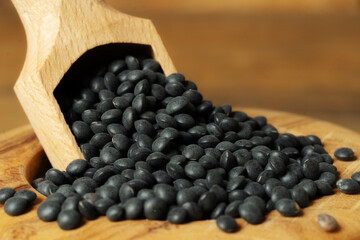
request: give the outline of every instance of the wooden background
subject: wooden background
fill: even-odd
[[[337,123],[360,132],[360,0],[295,0],[291,1],[275,0],[271,1],[263,0],[195,0],[151,0],[106,0],[110,5],[126,13],[152,19],[166,46],[178,70],[197,83],[205,99],[211,99],[216,104],[228,103],[238,106],[256,107],[287,111],[303,114]],[[9,130],[28,122],[12,89],[22,67],[26,50],[26,41],[23,28],[11,2],[7,0],[0,3],[0,133]]]

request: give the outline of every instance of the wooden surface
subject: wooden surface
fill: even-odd
[[[12,217],[5,214],[2,207],[0,210],[0,240],[21,239],[34,239],[38,240],[59,239],[156,239],[174,239],[185,240],[194,239],[198,240],[205,239],[241,239],[252,240],[269,239],[284,240],[291,239],[298,240],[323,239],[356,240],[360,239],[360,195],[345,195],[336,190],[336,194],[313,201],[310,207],[304,209],[301,216],[293,218],[286,218],[274,211],[267,215],[265,223],[258,225],[250,225],[241,219],[237,220],[240,226],[239,232],[235,234],[227,234],[218,230],[213,220],[199,221],[181,225],[175,225],[161,221],[140,220],[136,221],[124,221],[113,223],[102,217],[96,220],[87,222],[80,229],[69,231],[60,230],[55,222],[45,223],[39,220],[36,215],[36,209],[39,203],[45,199],[39,194],[34,207],[27,213],[19,217]],[[0,136],[0,188],[7,186],[19,189],[31,189],[29,183],[46,163],[41,147],[32,130],[28,126]],[[241,108],[251,116],[264,115],[268,117],[269,121],[281,132],[288,132],[298,135],[316,134],[322,139],[325,149],[333,156],[334,150],[339,147],[346,146],[353,148],[357,156],[360,151],[360,134],[330,123],[293,114],[261,109],[253,109]],[[316,222],[316,218],[319,213],[328,213],[336,218],[340,226],[340,230],[333,233],[326,233],[319,228]],[[335,160],[334,164],[338,169],[340,178],[350,177],[353,172],[360,170],[360,160],[349,162]]]
[[[53,166],[63,171],[72,159],[84,158],[68,125],[65,120],[54,94],[55,89],[74,62],[87,51],[99,46],[114,43],[149,45],[152,49],[153,57],[160,63],[165,74],[168,75],[176,71],[159,36],[150,20],[139,18],[124,14],[110,7],[101,0],[84,0],[80,1],[66,0],[49,1],[45,0],[12,0],[24,25],[27,36],[27,53],[24,66],[14,88],[17,96],[37,136]]]
[[[178,70],[197,83],[205,98],[213,100],[215,104],[229,103],[243,106],[267,108],[294,112],[334,122],[360,132],[360,106],[359,102],[360,86],[360,43],[360,0],[296,0],[290,1],[276,0],[272,1],[264,0],[228,0],[224,1],[212,0],[153,0],[106,0],[110,5],[123,12],[151,19],[155,25],[170,55]],[[0,1],[0,98],[0,133],[28,123],[28,121],[13,91],[13,87],[23,65],[26,51],[26,43],[24,30],[11,1]]]

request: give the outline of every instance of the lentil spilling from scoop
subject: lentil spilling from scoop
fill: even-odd
[[[313,135],[297,136],[290,133],[280,133],[262,116],[251,117],[241,111],[234,111],[229,104],[214,106],[210,100],[204,100],[195,83],[187,79],[180,73],[164,75],[158,62],[152,59],[128,56],[123,59],[117,59],[85,81],[75,99],[68,99],[66,93],[60,96],[61,103],[69,103],[60,106],[67,122],[85,158],[72,161],[64,171],[49,169],[43,178],[35,179],[33,187],[48,198],[40,204],[37,213],[42,221],[57,221],[60,228],[68,230],[81,226],[82,219],[92,220],[105,214],[110,221],[147,218],[153,220],[165,220],[177,224],[206,219],[216,219],[217,226],[224,232],[235,232],[240,228],[234,218],[240,217],[251,224],[261,224],[268,212],[276,210],[286,217],[298,216],[302,208],[308,206],[313,199],[333,193],[337,171],[331,156],[327,154],[319,138]],[[27,191],[15,193],[11,188],[0,189],[0,201],[5,204],[5,212],[11,215],[23,214],[35,196]],[[342,192],[352,194],[359,191],[358,183],[359,177],[355,174],[352,179],[340,180],[336,184]],[[341,149],[334,154],[338,159],[348,160],[354,157],[351,149]]]

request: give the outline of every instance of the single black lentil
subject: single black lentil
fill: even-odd
[[[122,207],[118,205],[114,205],[110,207],[109,207],[106,212],[106,216],[109,220],[115,222],[113,221],[118,221],[123,219],[124,217],[124,211],[123,207]]]
[[[334,152],[334,155],[337,159],[345,161],[355,160],[353,159],[355,158],[353,150],[351,148],[343,147],[338,149]]]
[[[168,212],[168,208],[167,203],[166,201],[160,198],[149,198],[151,199],[147,199],[144,203],[144,214],[147,219],[154,220],[164,220],[166,217]]]
[[[15,196],[7,199],[4,204],[4,210],[8,215],[15,216],[20,215],[26,212],[29,206],[29,203],[27,199],[22,197],[15,197]]]
[[[46,200],[40,204],[37,210],[37,214],[40,220],[48,222],[53,221],[54,221],[57,219],[58,215],[61,210],[61,205],[60,203],[56,201]]]
[[[14,197],[18,197],[23,198],[29,203],[27,204],[30,204],[35,201],[35,200],[37,197],[36,193],[33,192],[33,191],[25,189],[17,191],[14,195]]]
[[[341,179],[336,182],[336,187],[342,192],[348,194],[355,194],[360,192],[360,186],[358,182],[352,179],[348,179],[344,178],[345,179]]]
[[[225,210],[225,215],[228,215],[234,218],[235,218],[239,217],[239,213],[238,209],[240,205],[241,203],[242,205],[242,200],[235,200],[233,201],[229,204],[227,206]]]
[[[248,203],[244,203],[239,206],[239,213],[240,217],[244,219],[246,221],[251,224],[258,224],[264,221],[264,216],[261,209],[255,204],[250,202],[246,202]]]
[[[85,200],[81,200],[78,204],[78,209],[82,216],[89,220],[93,220],[97,218],[98,217],[98,213],[96,209],[92,204]]]
[[[292,217],[296,216],[300,212],[300,208],[298,204],[293,200],[291,199],[284,198],[279,200],[275,203],[276,210],[281,214],[284,216],[288,217]]]
[[[110,221],[145,218],[168,221],[177,224],[209,218],[215,219],[219,228],[226,232],[236,232],[239,228],[234,218],[239,217],[252,224],[258,224],[264,221],[266,212],[276,209],[284,216],[296,216],[302,207],[307,207],[314,198],[333,193],[337,172],[332,159],[326,152],[320,139],[315,135],[298,136],[288,133],[279,134],[276,128],[268,123],[264,116],[250,117],[245,112],[233,111],[230,105],[213,106],[212,101],[204,100],[196,85],[178,72],[165,77],[159,64],[154,59],[130,56],[112,61],[100,75],[95,75],[83,87],[75,99],[69,99],[69,107],[60,106],[86,160],[77,159],[70,163],[64,172],[50,168],[43,179],[39,178],[33,185],[39,192],[48,197],[38,208],[38,217],[44,221],[57,221],[60,228],[67,230],[80,227],[82,217],[91,220],[105,214]],[[18,215],[24,213],[37,196],[25,190],[15,191],[8,188],[0,189],[0,203],[5,203],[5,212],[11,215]],[[353,194],[359,192],[360,174],[356,173],[349,179],[340,179],[336,185],[343,192]],[[335,157],[340,160],[354,160],[352,149],[342,148],[335,152]]]
[[[69,230],[74,229],[80,226],[81,222],[81,216],[77,211],[73,210],[61,210],[57,217],[57,222],[60,228],[64,230]]]
[[[237,223],[234,218],[228,215],[222,215],[216,219],[216,223],[219,229],[220,229],[225,232],[230,233],[232,233],[238,231],[239,227]]]
[[[105,198],[101,198],[98,200],[93,204],[96,209],[98,214],[103,216],[104,215],[105,215],[109,207],[113,206],[116,203],[113,200]]]

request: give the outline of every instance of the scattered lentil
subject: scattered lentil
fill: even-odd
[[[328,214],[326,214],[322,213],[324,214],[319,214],[317,217],[317,222],[320,227],[325,231],[328,232],[332,232],[337,230],[338,228],[338,224],[335,218],[332,216]]]

